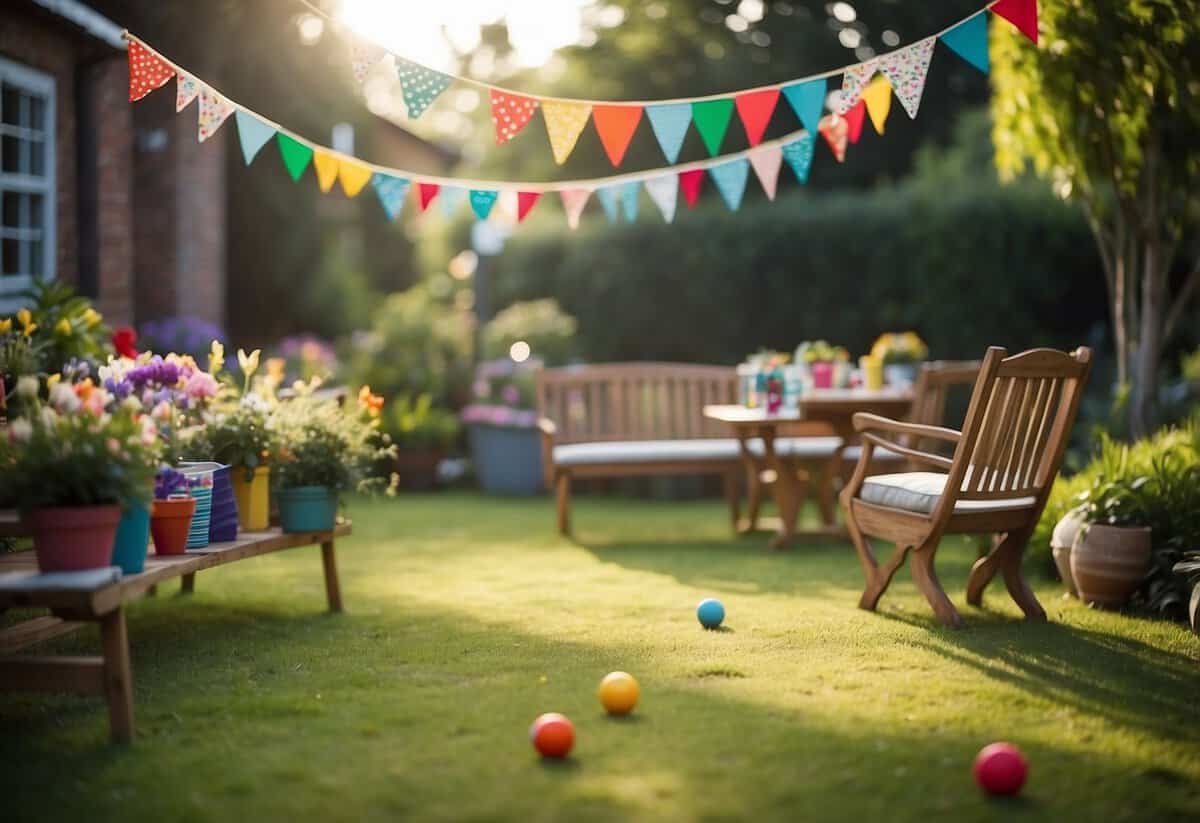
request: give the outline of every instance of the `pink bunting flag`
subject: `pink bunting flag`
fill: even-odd
[[[529,122],[538,106],[538,101],[534,98],[505,93],[494,88],[490,90],[492,119],[495,127],[497,145],[501,145],[515,137]]]
[[[778,146],[770,146],[750,152],[749,157],[750,163],[768,199],[773,201],[776,195],[778,178],[782,163],[783,157],[782,149]]]
[[[569,226],[573,230],[578,228],[582,212],[591,195],[590,191],[586,189],[568,189],[560,191],[560,195]]]

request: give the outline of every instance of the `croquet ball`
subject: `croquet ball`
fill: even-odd
[[[697,616],[702,626],[708,629],[714,629],[720,626],[724,619],[725,615],[725,610],[721,602],[712,598],[702,600],[697,609]]]
[[[618,671],[606,675],[601,682],[598,691],[598,696],[602,705],[609,714],[616,715],[625,715],[632,711],[639,699],[639,687],[636,679],[627,673]]]
[[[559,758],[566,757],[573,745],[574,739],[574,731],[573,726],[569,719],[560,713],[547,713],[539,716],[530,727],[530,738],[533,745],[543,757]]]
[[[995,742],[984,747],[977,756],[974,763],[974,776],[977,783],[984,791],[994,795],[1016,795],[1025,783],[1028,771],[1028,764],[1023,754],[1015,745],[1005,742]]]

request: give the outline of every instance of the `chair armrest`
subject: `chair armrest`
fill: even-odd
[[[554,441],[557,434],[557,426],[552,420],[542,417],[537,420],[537,427],[541,435],[541,445],[543,468],[543,479],[547,489],[553,489],[556,478],[556,472],[553,459]]]
[[[853,415],[853,423],[855,430],[859,432],[870,431],[880,431],[901,434],[910,434],[919,438],[924,437],[956,443],[961,439],[961,433],[951,429],[943,427],[897,421],[874,414],[860,412]]]
[[[912,461],[937,468],[949,472],[954,462],[948,458],[905,446],[866,431],[861,436],[865,444],[869,443],[906,456]]]
[[[557,427],[555,423],[548,418],[543,417],[538,419],[537,426],[544,437],[553,438],[557,433]]]

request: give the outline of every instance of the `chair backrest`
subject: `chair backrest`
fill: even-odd
[[[1009,357],[1003,348],[991,347],[982,363],[947,483],[948,489],[959,489],[955,498],[983,500],[1035,496],[1041,505],[1060,466],[1091,364],[1091,350],[1082,347],[1071,354],[1050,349],[1034,349]]]
[[[703,418],[702,409],[707,404],[732,404],[738,401],[736,368],[725,366],[645,362],[599,364],[546,369],[539,372],[537,382],[537,405],[539,414],[552,420],[557,426],[556,443],[626,440],[680,439],[726,437],[729,433],[721,423]]]
[[[946,419],[948,398],[954,389],[959,388],[965,396],[976,383],[982,365],[982,361],[933,361],[922,364],[913,392],[913,405],[909,417],[910,422],[926,425],[961,428],[961,420],[950,421]],[[903,436],[899,441],[904,445],[924,451],[936,451],[944,444],[939,441]],[[955,399],[962,403],[960,395],[956,394]]]

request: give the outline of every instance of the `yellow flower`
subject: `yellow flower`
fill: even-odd
[[[215,375],[223,368],[225,360],[224,355],[224,346],[220,341],[214,339],[211,345],[208,364],[209,366],[208,370],[210,374]]]
[[[282,383],[285,373],[286,359],[278,357],[273,357],[268,359],[266,363],[268,378],[277,385]]]
[[[85,324],[88,329],[94,328],[102,322],[102,315],[93,308],[90,307],[83,312],[82,318]]]
[[[51,375],[47,378],[47,387],[51,388],[56,385],[61,381],[62,375],[58,373]]]
[[[71,323],[65,318],[61,318],[55,326],[55,332],[60,335],[69,337],[74,332]]]
[[[248,378],[257,371],[261,354],[261,349],[256,349],[248,355],[243,350],[239,348],[237,354],[239,365],[244,375]]]
[[[0,334],[6,334],[11,331],[12,325],[12,318],[6,318],[0,321]]]
[[[32,314],[29,309],[23,308],[18,311],[17,316],[19,323],[21,324],[23,333],[25,337],[30,337],[39,326],[32,321]]]

